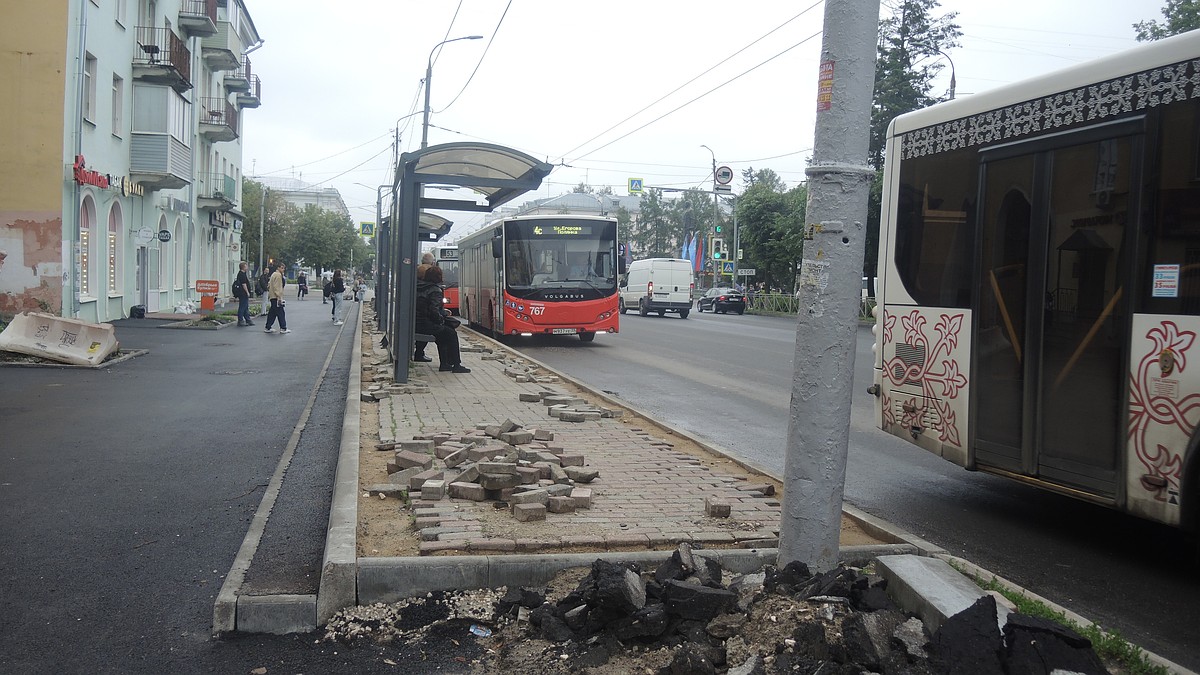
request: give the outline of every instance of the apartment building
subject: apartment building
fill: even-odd
[[[242,0],[55,0],[47,2],[8,2],[0,6],[0,80],[6,88],[0,108],[0,315],[34,310],[101,323],[127,317],[134,306],[167,311],[182,301],[197,300],[196,281],[217,280],[224,294],[241,258],[242,119],[244,111],[260,105],[261,85],[248,56],[263,43]]]

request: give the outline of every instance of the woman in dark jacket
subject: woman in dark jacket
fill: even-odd
[[[462,366],[457,331],[447,323],[443,307],[443,288],[439,285],[443,278],[442,269],[436,266],[431,266],[425,272],[424,278],[418,280],[416,291],[415,316],[415,333],[433,335],[438,349],[440,365],[439,371],[458,373],[469,373],[470,369]]]

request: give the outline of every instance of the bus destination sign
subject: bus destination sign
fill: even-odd
[[[593,228],[589,225],[538,225],[533,227],[532,231],[535,236],[552,236],[567,237],[590,236]]]

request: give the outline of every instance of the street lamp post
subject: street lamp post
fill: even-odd
[[[949,86],[949,100],[955,100],[956,84],[956,78],[954,62],[949,55],[939,49],[936,50],[941,55],[946,58],[950,64],[951,70],[951,76]]]
[[[478,35],[473,35],[444,40],[436,45],[431,49],[427,63],[427,67],[425,79],[425,90],[421,149],[427,148],[427,142],[430,108],[430,97],[432,66],[432,60],[434,52],[441,46],[448,43],[463,40],[473,40],[480,39],[484,36]]]

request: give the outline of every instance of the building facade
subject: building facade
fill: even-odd
[[[217,280],[226,295],[241,255],[242,114],[260,104],[261,86],[247,55],[263,44],[242,0],[57,0],[50,2],[9,2],[0,7],[0,77],[8,90],[0,102],[0,280],[0,315],[35,310],[99,323],[127,317],[135,305],[155,312],[197,298],[197,280]]]

